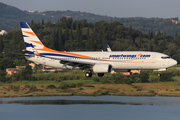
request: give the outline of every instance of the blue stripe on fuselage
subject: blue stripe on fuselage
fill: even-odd
[[[73,56],[60,54],[48,53],[38,53],[41,55],[47,56],[45,55],[50,56],[57,56],[66,57],[77,58],[81,58],[79,57]]]

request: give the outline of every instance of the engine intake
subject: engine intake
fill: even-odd
[[[103,64],[95,64],[93,67],[93,72],[96,73],[110,73],[111,71],[112,66],[109,64],[101,63]]]

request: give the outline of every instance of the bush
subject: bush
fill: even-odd
[[[180,76],[173,76],[172,79],[174,81],[179,82],[180,80]]]
[[[99,82],[100,80],[100,79],[96,77],[97,78],[93,78],[94,83],[95,82]]]
[[[173,81],[172,76],[172,75],[169,71],[165,71],[161,73],[160,81],[164,82],[169,81]]]
[[[90,85],[85,85],[82,87],[94,87],[96,86]]]
[[[72,83],[68,84],[68,83],[63,82],[61,83],[60,84],[59,88],[64,89],[71,88],[75,88],[76,86],[76,84]]]
[[[83,86],[83,83],[77,83],[76,86],[79,87]]]
[[[112,78],[111,78],[113,82],[113,83],[118,84],[122,84],[126,82],[124,81],[128,79],[125,78],[127,77],[122,74],[116,73],[117,74],[112,74]]]
[[[19,74],[22,76],[17,76],[20,77],[21,80],[32,80],[32,71],[31,66],[27,65],[25,69],[22,69],[22,72]]]
[[[155,82],[159,82],[160,78],[160,77],[156,75],[158,74],[155,75],[151,74],[150,76],[149,74],[149,81],[153,83]]]
[[[107,79],[104,79],[100,81],[102,84],[108,84],[112,82]]]
[[[142,83],[144,83],[148,82],[149,74],[148,75],[147,71],[142,71],[140,74],[140,79]]]
[[[29,88],[29,92],[31,92],[38,91],[37,87],[34,85],[33,85]]]
[[[28,85],[25,85],[24,88],[30,88],[32,86]]]
[[[179,89],[175,89],[175,91],[179,91]]]
[[[9,89],[11,89],[15,91],[19,91],[20,87],[21,86],[17,85],[19,86],[11,85],[10,84]]]
[[[53,89],[57,87],[54,85],[49,85],[45,87],[47,88],[45,89]]]

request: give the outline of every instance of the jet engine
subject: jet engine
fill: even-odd
[[[93,67],[93,72],[96,73],[110,73],[111,71],[112,66],[109,64],[103,63],[101,64],[95,64]]]

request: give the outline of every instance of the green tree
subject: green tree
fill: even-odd
[[[78,41],[78,46],[79,48],[83,48],[82,39],[82,29],[78,29],[77,31],[76,38],[77,43]]]
[[[62,29],[60,29],[62,28],[58,29],[58,33],[59,45],[59,50],[64,50],[64,42],[62,33]]]
[[[24,80],[31,80],[32,78],[32,71],[31,66],[27,65],[25,69],[22,70],[21,75],[21,79]]]
[[[5,70],[7,68],[15,68],[15,65],[13,61],[7,58],[1,58],[0,61],[0,68],[1,70]]]
[[[0,38],[0,55],[3,51],[4,46],[3,43],[3,39],[1,35]]]
[[[56,50],[59,50],[59,44],[58,35],[55,29],[54,29],[51,35],[52,42],[53,44],[52,43],[53,47],[52,48]]]
[[[124,84],[126,79],[126,75],[125,77],[124,75],[120,73],[121,74],[118,73],[116,74],[112,74],[112,77],[113,83],[118,84]]]
[[[149,75],[146,71],[142,71],[140,74],[140,79],[142,83],[144,83],[148,82]]]
[[[142,48],[143,39],[140,35],[139,40],[139,45],[138,43],[139,48]]]
[[[0,82],[6,82],[6,74],[7,74],[5,70],[1,70],[0,68]]]
[[[44,19],[42,19],[42,25],[44,25]]]

